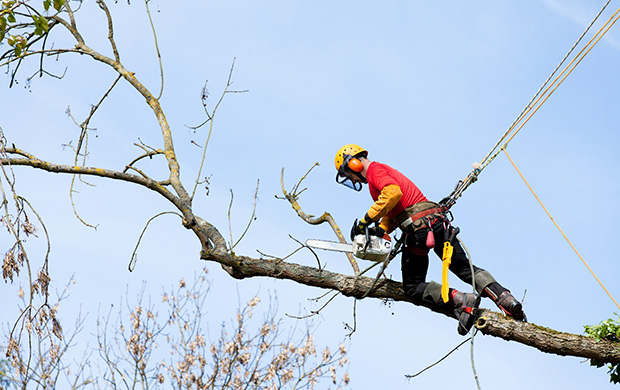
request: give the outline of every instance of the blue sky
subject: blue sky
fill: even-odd
[[[259,256],[255,250],[285,256],[298,245],[288,237],[333,239],[327,226],[310,227],[298,218],[286,202],[273,197],[280,194],[280,172],[283,166],[288,189],[317,161],[300,202],[305,212],[316,215],[329,210],[344,231],[372,205],[366,190],[358,194],[334,182],[333,154],[345,143],[358,143],[371,152],[368,158],[394,166],[415,181],[428,198],[440,200],[487,154],[598,12],[604,1],[530,1],[516,2],[352,2],[219,1],[151,2],[165,73],[164,93],[161,102],[173,130],[185,184],[191,188],[202,152],[190,141],[205,142],[205,129],[193,134],[187,127],[205,120],[199,96],[206,79],[213,105],[226,82],[231,63],[236,58],[233,88],[250,92],[227,96],[217,115],[207,154],[208,196],[200,195],[194,211],[227,233],[230,191],[235,192],[231,231],[238,238],[251,214],[256,180],[260,180],[256,222],[235,253]],[[514,139],[508,151],[555,218],[616,299],[620,298],[620,264],[613,248],[616,240],[618,143],[620,32],[615,25]],[[74,274],[71,301],[61,316],[71,319],[80,308],[93,322],[99,307],[106,308],[127,291],[138,292],[144,279],[153,295],[206,266],[198,259],[199,244],[171,215],[155,221],[143,241],[136,270],[129,274],[126,266],[142,227],[152,215],[171,208],[154,194],[130,184],[91,179],[96,187],[81,185],[75,199],[82,217],[99,228],[87,229],[74,217],[69,198],[70,177],[18,169],[18,190],[32,200],[46,222],[52,241],[51,273],[58,289]],[[488,270],[520,299],[525,294],[525,310],[531,322],[562,331],[581,333],[584,326],[613,316],[618,310],[545,215],[505,157],[500,155],[452,208],[464,242],[477,265]],[[452,320],[411,305],[396,303],[388,307],[372,299],[357,302],[357,331],[351,339],[350,372],[353,388],[476,388],[466,345],[437,367],[409,382],[404,379],[440,358],[462,340]],[[22,80],[35,69],[24,67],[19,86],[0,89],[0,125],[9,141],[47,161],[71,163],[71,152],[62,145],[76,139],[79,131],[65,113],[67,105],[80,122],[116,77],[111,71],[83,57],[45,60],[57,75],[69,66],[65,79],[35,78],[28,89]],[[483,388],[610,388],[607,375],[579,359],[549,355],[513,342],[478,335],[475,346],[476,368]],[[142,98],[125,84],[115,89],[91,124],[88,165],[120,170],[140,152],[134,141],[160,147],[160,131]],[[261,279],[234,281],[213,264],[207,264],[214,279],[207,317],[214,327],[233,315],[238,305],[256,294],[278,296],[280,314],[306,312],[315,307],[307,300],[323,292],[288,282]],[[122,61],[153,91],[160,89],[159,69],[143,3],[111,4]],[[346,334],[342,324],[352,322],[353,300],[339,297],[321,313],[316,342],[337,344]],[[77,22],[90,46],[110,55],[102,13],[87,1]],[[321,258],[330,270],[350,273],[345,257],[327,253]],[[162,160],[141,166],[153,174],[165,174]],[[0,287],[2,297],[17,296],[18,284]],[[433,261],[428,279],[439,279],[441,262]],[[394,279],[401,280],[398,260],[387,269]],[[10,308],[0,313],[0,322],[11,321],[15,312]],[[313,257],[299,253],[293,260],[312,265]],[[612,2],[601,20],[607,20],[620,4]],[[455,288],[468,289],[453,278]]]

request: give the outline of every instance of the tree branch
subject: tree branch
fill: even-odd
[[[16,154],[26,156],[29,158],[14,158],[8,157],[0,158],[0,165],[23,166],[28,166],[50,172],[55,173],[64,173],[96,176],[125,181],[137,184],[150,189],[158,193],[163,196],[172,203],[183,215],[185,227],[195,232],[203,247],[211,248],[213,246],[219,251],[226,251],[226,244],[224,239],[216,228],[207,222],[195,216],[184,201],[167,189],[159,182],[146,177],[117,171],[99,168],[80,166],[74,166],[54,164],[38,159],[31,155],[19,149],[13,148],[6,148],[5,152],[9,154]]]
[[[284,184],[284,167],[281,172],[281,183],[282,191],[286,200],[288,201],[301,219],[312,225],[318,225],[327,222],[331,227],[338,239],[342,243],[347,243],[347,242],[343,235],[341,230],[331,215],[326,212],[316,219],[303,212],[297,200],[299,196],[305,189],[299,191],[299,188],[302,182],[312,170],[320,164],[315,163],[298,182],[290,193],[286,191]],[[356,275],[360,273],[358,264],[352,254],[346,252],[346,255]]]
[[[484,309],[479,309],[476,314],[478,318],[476,325],[482,333],[534,347],[544,352],[565,356],[571,356],[592,359],[602,362],[616,364],[620,363],[620,343],[602,340],[598,341],[591,337],[560,332],[530,323],[516,321],[501,314]],[[371,287],[374,278],[349,276],[298,264],[289,263],[277,259],[269,260],[238,256],[234,254],[203,250],[201,254],[201,259],[219,262],[231,268],[233,277],[240,279],[261,276],[295,281],[300,284],[338,291],[344,295],[361,299]],[[418,306],[424,306],[423,302],[414,302],[405,296],[401,283],[388,279],[383,279],[368,293],[368,297],[408,302]],[[433,311],[454,318],[454,313],[429,309]]]

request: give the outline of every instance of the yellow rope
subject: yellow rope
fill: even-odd
[[[620,7],[591,39],[577,55],[564,69],[549,86],[541,96],[534,102],[533,106],[538,105],[506,142],[503,146],[507,145],[546,101],[551,95],[563,82],[568,76],[591,50],[600,40],[617,21],[620,17]],[[522,119],[532,108],[531,106],[520,119]],[[566,75],[562,76],[566,71]],[[551,92],[547,93],[551,88]],[[538,103],[543,98],[542,102]],[[557,83],[558,84],[553,87]]]
[[[554,219],[543,204],[514,162],[511,158],[506,149],[505,144],[502,149],[516,170],[536,199],[560,232],[590,272],[612,300],[620,310],[620,306],[596,275],[568,238]]]
[[[501,148],[494,154],[492,153],[506,137],[517,128],[516,130],[504,144],[504,148],[524,126],[530,119],[563,82],[567,77],[600,40],[618,20],[620,17],[620,7],[604,24],[562,71],[541,94],[537,93],[537,97],[533,99],[506,132],[494,147],[481,162],[482,167],[481,170],[488,166],[500,152]],[[608,5],[606,4],[603,9]]]
[[[442,200],[443,205],[450,208],[468,187],[478,179],[478,175],[493,161],[530,119],[564,81],[568,76],[608,31],[620,18],[620,7],[570,62],[554,80],[547,86],[547,84],[564,63],[566,59],[570,58],[573,51],[578,45],[598,18],[606,8],[610,1],[608,1],[599,12],[581,36],[531,100],[492,149],[465,179],[458,182],[456,187],[450,195],[446,199],[445,204]],[[516,129],[500,149],[499,145]],[[547,88],[542,92],[546,85]]]

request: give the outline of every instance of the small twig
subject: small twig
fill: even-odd
[[[127,166],[124,170],[123,172],[127,172],[128,170],[132,170],[136,172],[142,176],[143,177],[148,179],[149,178],[144,172],[139,169],[136,168],[132,166]]]
[[[157,53],[159,63],[161,79],[161,86],[159,94],[156,99],[159,100],[163,94],[164,84],[164,74],[161,54],[158,45],[158,41],[154,25],[148,4],[151,0],[145,0],[145,4],[147,13],[152,30],[155,46]]]
[[[353,305],[353,327],[352,327],[346,323],[344,323],[345,329],[350,330],[350,331],[347,335],[347,337],[351,337],[356,330],[357,326],[356,308],[357,300],[354,300]]]
[[[75,179],[77,175],[73,174],[72,177],[69,193],[70,197],[70,200],[74,214],[79,221],[86,226],[92,228],[96,230],[98,225],[93,225],[86,222],[80,215],[77,210],[74,199],[73,194],[79,192],[74,190],[73,190]]]
[[[297,192],[301,184],[306,178],[314,168],[320,165],[317,161],[300,179],[291,192],[291,196],[297,198],[302,192],[306,190],[306,188],[299,192]]]
[[[142,159],[147,157],[151,158],[156,155],[162,155],[164,154],[163,150],[159,149],[158,150],[154,150],[148,151],[144,154],[140,156],[137,157],[127,165],[123,171],[124,173],[133,168],[134,169],[133,165]],[[142,146],[135,144],[136,145],[142,148]]]
[[[323,269],[321,265],[319,256],[316,253],[313,249],[304,243],[303,243],[299,240],[295,239],[294,237],[289,234],[289,237],[295,241],[303,248],[307,248],[314,256],[317,262],[318,269],[321,270]],[[301,249],[300,247],[298,250]]]
[[[65,69],[62,75],[59,76],[51,73],[44,69],[41,69],[36,72],[31,76],[27,78],[28,83],[29,82],[40,72],[45,74],[53,78],[59,79],[63,79],[67,73],[68,67],[65,67]]]
[[[187,126],[189,128],[195,130],[210,122],[209,131],[204,145],[202,157],[197,176],[190,200],[193,200],[201,177],[206,157],[207,147],[209,143],[213,128],[213,119],[224,97],[228,93],[240,93],[247,92],[247,90],[243,91],[230,91],[229,89],[232,84],[232,75],[234,70],[235,60],[234,58],[229,72],[227,84],[217,103],[210,114],[205,103],[208,96],[206,88],[206,82],[203,88],[202,97],[203,105],[207,118],[204,122],[197,126],[193,127]]]
[[[87,129],[90,122],[95,113],[109,95],[116,85],[122,76],[120,74],[108,89],[101,98],[97,104],[92,107],[90,112],[88,116],[79,127],[81,127],[83,132]],[[78,144],[77,150],[78,154],[81,148],[81,143],[82,135]]]
[[[119,75],[102,97],[96,105],[92,106],[89,115],[79,126],[73,117],[69,108],[67,110],[68,114],[74,122],[81,130],[77,146],[74,149],[75,152],[74,165],[78,166],[79,155],[83,156],[80,166],[85,166],[88,153],[88,132],[89,128],[88,126],[92,118],[98,109],[122,77]],[[85,182],[79,174],[74,176],[73,174],[70,186],[70,198],[74,213],[80,222],[89,227],[96,229],[96,226],[88,223],[80,216],[77,210],[73,196],[76,191],[74,190],[76,177],[85,184],[92,185],[92,184]],[[84,152],[80,154],[82,148],[84,148]]]
[[[176,212],[168,211],[159,213],[152,217],[148,220],[139,237],[133,252],[128,266],[128,270],[132,273],[135,268],[137,261],[137,252],[142,239],[149,225],[152,221],[160,216],[167,214],[173,214],[178,216],[183,219],[182,215]]]
[[[313,301],[317,302],[324,298],[331,293],[332,293],[332,291],[328,291],[323,294],[315,298],[307,298],[308,301]]]
[[[326,296],[332,293],[333,293],[332,297],[329,298],[319,309],[310,311],[310,314],[303,316],[295,316],[287,314],[284,314],[288,317],[295,319],[304,319],[312,317],[317,315],[330,303],[341,293],[338,291],[331,291],[324,295],[325,296]]]
[[[120,58],[114,38],[113,29],[113,25],[111,16],[108,8],[104,1],[100,0],[97,0],[97,3],[101,9],[105,12],[108,23],[108,39],[112,47],[115,59],[118,62],[120,62]]]
[[[247,225],[245,229],[237,241],[236,241],[233,246],[232,241],[232,231],[230,230],[231,240],[231,246],[230,250],[232,251],[237,244],[242,240],[248,231],[252,223],[255,219],[256,208],[257,204],[257,200],[259,185],[259,180],[257,180],[257,184],[254,196],[253,210]],[[231,201],[228,213],[229,223],[229,229],[231,228],[230,213],[230,209],[232,206],[232,189],[231,191]]]
[[[447,354],[440,359],[436,362],[427,367],[415,374],[411,375],[405,375],[406,379],[411,379],[418,376],[427,370],[435,366],[444,360],[448,357],[460,347],[471,339],[471,337],[470,337],[460,343]]]
[[[232,229],[231,216],[231,211],[234,199],[234,193],[232,189],[230,189],[230,196],[231,196],[229,205],[228,210],[228,223],[230,240],[230,244],[232,247],[233,241]]]
[[[262,255],[260,256],[272,258],[279,261],[283,261],[289,258],[299,251],[304,248],[309,248],[304,244],[303,244],[298,240],[293,237],[289,234],[289,237],[295,241],[300,244],[300,247],[296,249],[292,252],[286,256],[284,257],[275,256],[264,253],[257,249],[257,252]],[[317,258],[317,263],[318,261],[318,255],[317,257],[315,253],[315,257]],[[320,267],[320,262],[319,264],[319,269]]]
[[[255,250],[263,257],[265,257],[275,259],[280,259],[280,257],[278,256],[270,255],[261,251],[257,249]]]

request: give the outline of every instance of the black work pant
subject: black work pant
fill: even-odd
[[[430,286],[426,279],[429,263],[428,249],[426,243],[429,228],[423,228],[408,234],[405,240],[405,247],[402,253],[402,268],[403,285],[406,296],[418,304],[429,307],[449,309],[451,306],[444,304],[439,291],[437,291],[437,283]],[[449,270],[467,284],[472,284],[472,276],[470,264],[465,252],[456,238],[453,243],[453,253]],[[441,260],[443,254],[443,248],[446,237],[446,227],[442,220],[437,220],[432,225],[435,242],[434,251]],[[474,274],[484,270],[473,265]],[[448,231],[451,231],[452,227],[448,227]]]

